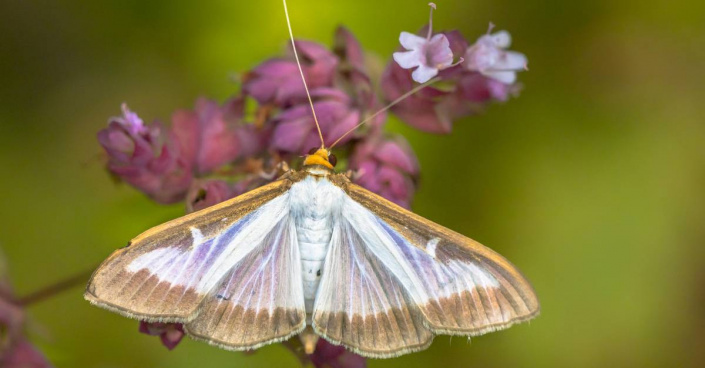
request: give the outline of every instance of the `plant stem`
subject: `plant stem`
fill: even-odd
[[[50,285],[40,289],[16,300],[16,304],[25,307],[47,299],[81,284],[85,284],[90,276],[92,275],[94,268],[91,268]]]

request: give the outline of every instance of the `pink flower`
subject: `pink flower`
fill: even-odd
[[[20,338],[23,333],[23,328],[25,317],[24,311],[14,300],[14,296],[8,285],[3,286],[2,294],[0,294],[0,330],[7,338],[11,340]],[[2,347],[2,340],[0,340],[0,352]]]
[[[363,71],[365,62],[364,52],[360,44],[353,34],[346,27],[339,26],[335,32],[335,39],[333,51],[340,59],[341,63],[339,64],[339,68],[343,68],[348,67]]]
[[[457,65],[446,69],[440,72],[439,77],[445,82],[442,87],[427,86],[392,108],[393,112],[409,125],[426,132],[445,134],[450,133],[453,122],[462,117],[481,112],[491,101],[506,101],[509,97],[518,93],[519,87],[515,85],[509,85],[483,75],[476,71],[471,71],[463,66]],[[390,62],[382,75],[382,90],[386,99],[390,101],[396,99],[414,87],[414,82],[409,72],[401,68],[395,62]],[[465,53],[468,49],[468,43],[458,31],[444,32],[454,53],[459,54]]]
[[[527,59],[524,54],[517,52],[504,50],[511,45],[511,35],[506,31],[501,31],[491,34],[489,32],[485,35],[481,36],[465,53],[465,60],[463,65],[467,70],[479,72],[488,77],[506,84],[513,84],[516,80],[516,71],[525,70],[527,65]],[[494,26],[490,25],[490,30]]]
[[[28,341],[24,334],[25,318],[26,316],[23,309],[17,302],[6,274],[6,267],[4,258],[0,253],[0,367],[13,368],[47,368],[52,366],[41,353]]]
[[[489,78],[477,73],[463,73],[458,79],[456,90],[456,95],[460,100],[459,102],[468,105],[475,103],[484,103],[491,100],[502,101],[507,101],[510,97],[518,94],[519,90],[519,86],[515,85],[508,85],[495,79]],[[474,110],[468,109],[472,112]]]
[[[245,75],[243,85],[244,93],[251,96],[261,104],[288,105],[295,101],[305,101],[306,97],[304,86],[292,53],[288,57],[273,59],[264,62]],[[312,42],[299,40],[295,43],[301,59],[302,66],[308,87],[311,89],[332,85],[334,74],[339,59],[322,45]]]
[[[234,197],[236,193],[231,187],[229,183],[223,180],[204,180],[194,182],[186,197],[186,203],[187,213],[194,212],[208,207],[229,199]]]
[[[343,27],[338,27],[335,36],[336,41],[334,47],[334,51],[340,58],[340,63],[338,69],[338,77],[333,85],[347,92],[353,100],[353,104],[361,113],[361,118],[365,118],[378,112],[382,107],[375,92],[375,89],[365,67],[365,58],[361,45],[350,31]],[[387,113],[380,113],[375,118],[368,122],[368,126],[377,127],[381,125],[386,121]]]
[[[364,56],[361,46],[355,38],[347,29],[340,27],[336,31],[333,52],[317,44],[301,41],[296,42],[320,127],[325,142],[329,145],[339,138],[367,117],[378,111],[381,107],[364,67]],[[308,152],[313,146],[320,146],[320,139],[295,61],[288,59],[272,59],[260,65],[246,76],[243,91],[252,96],[260,103],[257,110],[258,122],[269,135],[268,146],[279,154],[290,155],[299,155]],[[386,113],[380,113],[368,125],[375,126],[381,125],[386,120]],[[359,137],[359,133],[343,137],[342,144]],[[369,127],[365,126],[360,132]]]
[[[227,163],[259,151],[262,146],[262,139],[256,131],[253,125],[244,123],[244,98],[240,97],[229,100],[221,107],[215,101],[204,98],[197,99],[194,111],[186,110],[179,110],[173,114],[172,131],[184,159],[195,168],[196,173],[201,174],[209,172]]]
[[[161,342],[167,349],[172,350],[180,343],[184,336],[183,325],[176,323],[162,323],[156,322],[152,323],[144,321],[140,321],[139,332],[153,336],[160,336]]]
[[[303,103],[282,111],[273,121],[274,129],[271,140],[271,147],[282,152],[298,154],[305,154],[313,147],[320,147],[320,140],[309,104]],[[360,111],[352,105],[353,100],[341,90],[330,88],[319,88],[311,92],[317,117],[326,145],[330,145],[334,141],[356,125],[361,119]],[[343,143],[349,140],[353,137],[347,136]]]
[[[416,68],[412,74],[412,78],[417,82],[422,83],[426,82],[437,75],[439,71],[448,67],[452,64],[453,59],[453,55],[450,49],[448,40],[443,34],[439,34],[427,39],[417,36],[407,32],[402,32],[399,39],[402,46],[409,51],[403,52],[395,52],[393,55],[394,60],[404,69],[409,69]]]
[[[0,367],[9,368],[50,368],[52,366],[40,352],[31,344],[25,340],[21,340],[14,343],[14,345],[8,350],[0,353]]]
[[[179,149],[172,141],[170,134],[158,122],[146,127],[140,119],[123,104],[123,116],[109,119],[108,127],[98,132],[98,139],[108,154],[108,169],[118,177],[146,194],[156,201],[162,203],[171,203],[181,201],[192,180],[191,164],[180,155]]]
[[[159,130],[152,127],[151,131],[144,125],[142,120],[123,103],[121,107],[123,114],[121,117],[114,117],[109,120],[109,125],[108,129],[101,130],[98,134],[99,140],[104,147],[111,158],[122,161],[128,161],[134,158],[141,161],[148,160],[154,150],[150,143],[159,140]]]
[[[269,183],[277,178],[284,173],[276,159],[265,160],[260,158],[256,159],[250,158],[232,169],[231,173],[237,176],[237,180],[207,179],[203,179],[195,180],[186,197],[186,207],[187,213],[191,213],[225,201]]]
[[[324,339],[320,338],[317,343],[313,354],[308,357],[316,368],[366,368],[366,359],[345,349],[344,347],[331,344]]]
[[[454,117],[436,109],[453,90],[435,88],[431,86],[427,86],[399,103],[390,109],[406,123],[420,130],[432,133],[441,133],[448,134],[451,130]],[[385,99],[389,101],[395,100],[416,86],[410,72],[403,69],[395,62],[389,62],[382,76],[381,86]],[[443,33],[454,53],[462,53],[466,50],[468,43],[458,31],[451,31]],[[453,81],[462,71],[461,66],[455,66],[441,72],[441,77],[446,81]],[[450,88],[454,87],[451,83]]]
[[[354,181],[358,184],[405,208],[410,208],[411,199],[415,191],[415,183],[418,178],[419,170],[417,159],[408,143],[400,136],[387,139],[377,136],[357,144],[351,157],[349,168],[358,171],[358,176]]]
[[[433,10],[437,7],[432,3],[428,3],[431,7],[431,14],[427,36],[425,38],[406,32],[401,32],[399,39],[401,44],[407,51],[394,53],[393,58],[401,68],[408,69],[416,68],[412,74],[412,79],[419,83],[425,83],[437,75],[439,71],[452,66],[453,62],[453,53],[450,47],[449,41],[444,34],[440,33],[432,36],[432,18]]]

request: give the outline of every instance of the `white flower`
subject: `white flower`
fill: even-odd
[[[412,79],[419,83],[425,83],[437,75],[439,71],[458,64],[453,64],[453,55],[449,41],[444,34],[438,34],[432,37],[433,12],[436,8],[435,3],[429,3],[430,9],[429,23],[427,37],[425,38],[406,32],[401,32],[399,39],[400,43],[407,51],[394,53],[393,58],[401,68],[408,69],[416,68],[412,74]],[[462,62],[462,57],[461,59],[458,63]]]
[[[526,70],[527,60],[525,55],[518,52],[504,50],[511,45],[511,35],[506,31],[500,31],[493,34],[488,34],[484,35],[477,40],[475,44],[468,48],[465,55],[464,67],[471,71],[476,71],[488,77],[506,84],[513,84],[516,80],[516,71]]]
[[[452,65],[453,59],[453,54],[450,48],[449,42],[445,35],[438,34],[430,38],[425,38],[406,32],[402,32],[399,39],[402,46],[409,51],[401,52],[395,52],[393,55],[394,60],[404,69],[416,68],[412,74],[412,78],[417,82],[422,83],[426,82],[438,74],[439,70],[444,69]]]
[[[123,113],[123,117],[118,117],[114,119],[114,120],[122,125],[132,134],[138,134],[146,132],[146,128],[141,118],[135,113],[131,111],[125,102],[121,106]]]

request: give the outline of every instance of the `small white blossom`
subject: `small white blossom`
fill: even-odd
[[[453,54],[450,48],[449,42],[445,35],[438,34],[430,38],[425,38],[406,32],[402,32],[399,39],[402,46],[409,51],[401,52],[395,52],[393,55],[394,60],[404,69],[409,69],[416,68],[412,74],[412,78],[417,82],[422,83],[426,82],[438,74],[439,70],[445,69],[453,64]]]
[[[516,80],[516,72],[527,68],[527,59],[525,55],[518,52],[505,50],[511,45],[511,35],[506,31],[500,31],[492,34],[489,33],[479,38],[466,52],[463,65],[467,69],[471,71],[476,71],[488,77],[506,84],[513,84]]]
[[[123,117],[114,118],[114,120],[118,122],[122,125],[132,134],[138,134],[143,133],[147,130],[141,118],[135,113],[131,111],[125,102],[121,106],[123,113]]]
[[[432,35],[432,17],[433,11],[437,6],[433,3],[428,3],[431,8],[428,33],[426,38],[421,37],[407,32],[401,32],[399,39],[400,43],[407,51],[394,53],[393,58],[401,68],[408,69],[416,68],[412,74],[412,79],[419,83],[425,83],[437,75],[439,71],[454,65],[453,62],[453,54],[448,40],[446,36],[442,34]]]

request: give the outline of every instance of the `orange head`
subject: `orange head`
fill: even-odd
[[[304,166],[320,165],[328,168],[332,170],[335,166],[337,162],[336,156],[331,153],[327,149],[323,148],[312,148],[306,156],[303,164]]]

